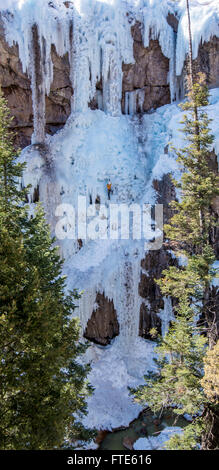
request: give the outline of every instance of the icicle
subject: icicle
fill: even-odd
[[[101,91],[99,90],[97,90],[96,95],[97,105],[99,110],[103,110],[103,95]]]
[[[19,55],[22,65],[23,71],[28,73],[31,80],[34,121],[34,134],[32,138],[32,143],[39,143],[44,142],[45,134],[45,95],[49,94],[51,84],[53,80],[53,64],[51,58],[51,45],[55,44],[57,53],[61,56],[69,51],[69,40],[68,33],[69,17],[67,11],[62,2],[55,2],[52,9],[45,0],[38,0],[34,2],[27,0],[18,4],[14,3],[13,15],[3,15],[6,37],[9,44],[17,43],[19,48]]]
[[[136,100],[137,96],[136,95],[136,91],[132,91],[134,92],[130,92],[129,97],[129,114],[132,115],[136,113]]]
[[[51,61],[51,45],[54,44],[59,55],[69,52],[70,56],[72,82],[76,89],[73,104],[73,110],[79,111],[86,110],[89,102],[95,95],[97,82],[103,77],[103,97],[104,109],[115,116],[121,112],[120,105],[122,89],[122,63],[133,63],[133,41],[131,33],[131,25],[133,19],[141,21],[144,27],[144,46],[149,47],[149,38],[158,40],[163,53],[170,60],[169,75],[171,97],[174,101],[177,91],[177,84],[175,73],[180,77],[188,48],[187,27],[187,21],[185,11],[185,4],[183,0],[176,4],[168,0],[161,1],[157,0],[104,0],[104,2],[81,0],[74,1],[70,8],[66,8],[61,0],[54,0],[51,5],[45,0],[25,0],[20,2],[14,1],[9,5],[5,4],[1,9],[11,5],[13,15],[3,15],[6,31],[6,37],[10,45],[17,41],[19,48],[19,54],[24,70],[31,74],[31,57],[29,49],[31,27],[37,24],[41,53],[44,59],[42,82],[45,93],[49,93],[53,77],[53,65]],[[216,0],[211,2],[202,2],[201,9],[199,2],[194,2],[191,6],[191,16],[193,27],[193,56],[197,57],[200,41],[207,41],[214,36],[219,36],[219,6]],[[180,19],[177,37],[176,56],[175,55],[175,38],[173,30],[167,21],[168,13],[177,14]],[[69,38],[69,30],[73,22],[74,32]]]
[[[45,57],[42,56],[43,52],[41,47],[38,29],[38,27],[36,24],[32,26],[31,33],[31,40],[30,55],[32,58],[29,72],[31,76],[32,98],[33,105],[34,127],[34,132],[32,138],[32,144],[44,142],[45,138],[45,79],[43,67]]]
[[[139,322],[140,302],[140,298],[138,294],[138,287],[140,276],[140,261],[139,256],[133,256],[131,260],[127,254],[126,259],[124,263],[121,267],[120,276],[120,284],[121,282],[119,293],[120,296],[119,301],[119,310],[118,315],[120,326],[120,335],[119,339],[124,352],[129,351],[132,343],[138,337],[139,331]]]
[[[162,51],[165,56],[170,59],[169,72],[169,80],[170,84],[171,100],[174,100],[175,96],[175,41],[174,32],[170,25],[167,23],[167,19],[168,10],[167,5],[163,4],[163,2],[158,2],[155,0],[153,0],[148,3],[143,10],[144,39],[144,46],[149,48],[149,43],[150,39],[158,40]]]
[[[96,290],[96,286],[93,286],[95,287],[86,290],[83,294],[79,301],[79,315],[82,333],[84,333],[86,329],[88,321],[91,317],[92,313],[95,308],[96,295],[97,295],[98,290]]]
[[[173,315],[172,301],[170,297],[164,297],[164,308],[165,309],[161,310],[159,315],[162,321],[162,336],[164,337],[167,332],[168,332],[169,326],[171,321],[175,320],[174,313]]]
[[[141,89],[133,90],[133,91],[125,93],[125,114],[133,115],[137,112],[143,113],[143,108],[145,96],[145,88]]]
[[[192,28],[193,52],[193,59],[196,59],[198,55],[199,46],[201,42],[207,42],[214,36],[219,37],[219,5],[217,0],[213,0],[208,2],[201,0],[198,2],[191,2],[190,9]],[[176,72],[177,76],[181,75],[188,50],[189,41],[188,34],[188,22],[187,13],[185,9],[185,2],[181,2],[181,15],[178,29],[176,51]]]
[[[118,62],[118,52],[116,47],[111,47],[110,45],[106,45],[104,49],[103,56],[103,66],[102,70],[103,88],[103,107],[105,111],[114,116],[121,114],[121,96],[122,76],[121,69]]]
[[[145,89],[142,89],[138,90],[138,104],[141,114],[143,111],[144,102],[145,96]]]
[[[125,115],[128,115],[129,113],[129,92],[125,92],[125,105],[124,112],[125,110]]]

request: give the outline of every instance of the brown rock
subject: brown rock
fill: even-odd
[[[101,430],[99,432],[98,430],[97,436],[95,440],[96,444],[99,445],[100,445],[105,438],[106,436],[109,432],[110,431]]]
[[[198,57],[194,62],[195,68],[198,73],[200,71],[206,74],[207,82],[210,88],[214,88],[219,87],[219,38],[213,36],[209,42],[205,42],[200,44],[199,48]]]
[[[142,260],[141,265],[143,269],[147,273],[142,272],[139,285],[139,295],[149,304],[142,303],[140,310],[139,327],[139,335],[147,339],[156,340],[156,338],[152,337],[150,333],[151,328],[155,328],[160,335],[161,333],[161,327],[162,323],[160,318],[157,314],[160,310],[164,308],[164,300],[160,288],[155,280],[160,278],[163,270],[172,265],[176,265],[176,260],[172,258],[171,254],[164,248],[156,251],[151,251],[145,255],[145,259]],[[176,301],[173,298],[173,303]]]
[[[137,112],[147,112],[170,102],[170,93],[168,81],[169,61],[162,53],[158,40],[151,40],[148,48],[144,47],[142,40],[142,25],[137,21],[132,28],[133,44],[134,64],[123,64],[122,112],[125,110],[125,93],[137,90],[142,90],[144,95],[143,108],[137,103]],[[1,59],[0,70],[0,84],[7,99],[11,113],[14,117],[12,127],[16,132],[15,145],[23,147],[29,144],[33,130],[33,118],[31,88],[29,76],[22,69],[17,44],[10,47],[5,40],[3,24],[0,17],[0,55]],[[51,53],[54,69],[54,78],[49,95],[46,99],[46,132],[53,134],[64,125],[70,113],[71,98],[73,93],[70,78],[70,69],[68,55],[60,58],[52,45]],[[195,63],[196,69],[205,73],[210,87],[219,87],[219,38],[214,37],[207,43],[200,44],[198,57]],[[167,20],[176,33],[179,20],[173,15],[168,15]],[[96,98],[90,104],[91,109],[96,109],[97,105]],[[65,6],[70,9],[73,3],[66,0]],[[97,90],[102,90],[101,80],[96,86]],[[49,5],[53,7],[53,1]]]
[[[149,309],[146,305],[142,303],[140,310],[139,331],[139,336],[140,336],[146,339],[154,340],[155,338],[151,336],[150,331],[153,328],[155,328],[158,334],[161,334],[161,327],[162,323],[160,318],[159,318],[157,314],[149,310]]]
[[[113,301],[109,300],[104,294],[97,293],[96,302],[98,304],[98,308],[93,312],[91,317],[88,321],[87,327],[85,332],[84,337],[95,343],[103,345],[108,345],[114,337],[119,335],[119,325],[114,307]]]
[[[179,21],[177,17],[173,14],[168,13],[167,20],[168,24],[172,27],[175,33],[177,33],[178,29],[178,27]]]
[[[127,436],[128,437],[124,437],[123,441],[123,445],[126,449],[131,450],[133,450],[133,445],[135,441],[131,438]]]
[[[139,294],[145,301],[141,306],[140,310],[139,327],[139,335],[147,339],[155,340],[156,338],[150,336],[150,329],[155,328],[160,335],[161,332],[161,327],[162,323],[160,318],[157,314],[160,310],[164,308],[164,300],[160,288],[156,282],[156,279],[160,279],[163,270],[172,265],[176,265],[177,261],[173,258],[165,246],[158,251],[150,251],[141,262],[142,272],[139,285]],[[168,174],[160,180],[154,180],[153,184],[154,188],[157,192],[157,203],[164,205],[164,221],[166,224],[172,215],[172,210],[168,205],[170,201],[176,198],[175,188]],[[174,305],[176,300],[172,299]],[[166,152],[168,152],[168,148],[166,148]]]
[[[170,93],[168,81],[169,61],[162,53],[158,40],[151,40],[148,48],[143,47],[141,25],[138,21],[132,28],[132,34],[134,42],[133,49],[135,64],[123,64],[123,88],[122,107],[123,113],[125,108],[125,92],[129,92],[139,89],[144,90],[144,97],[143,112],[146,112],[153,108],[154,109],[170,102]],[[137,112],[143,111],[138,107],[137,106]]]
[[[14,45],[10,48],[5,40],[3,24],[0,19],[0,55],[1,59],[0,70],[0,85],[8,101],[9,108],[14,119],[12,125],[12,129],[16,132],[15,141],[15,145],[22,148],[30,144],[33,131],[33,121],[32,98],[31,85],[30,80],[27,74],[23,72],[21,63],[19,57],[18,46]],[[52,46],[51,55],[54,68],[54,78],[51,87],[51,91],[48,97],[46,97],[46,133],[53,134],[64,125],[70,113],[70,104],[73,91],[71,86],[70,77],[70,67],[67,53],[64,57],[59,57],[54,46]]]
[[[160,180],[155,179],[153,182],[153,186],[157,193],[157,204],[163,204],[164,224],[168,223],[169,219],[173,216],[173,212],[169,204],[172,200],[176,199],[176,193],[174,185],[171,179],[169,174],[165,174]],[[163,150],[167,153],[168,153],[168,149],[167,147]]]

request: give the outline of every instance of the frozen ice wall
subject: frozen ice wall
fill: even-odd
[[[38,188],[53,233],[61,215],[65,235],[71,228],[71,222],[64,213],[56,212],[61,203],[77,208],[78,197],[86,196],[86,209],[92,222],[98,216],[94,203],[98,200],[108,211],[109,203],[105,186],[110,177],[113,185],[112,203],[129,205],[156,202],[152,183],[154,178],[160,179],[164,173],[173,172],[177,178],[177,165],[172,154],[163,151],[171,139],[176,146],[181,143],[178,132],[181,113],[176,104],[164,106],[152,114],[144,114],[140,120],[136,114],[136,103],[141,106],[142,96],[139,90],[126,94],[126,115],[121,115],[122,75],[122,63],[133,63],[133,42],[130,27],[138,20],[143,26],[143,40],[147,48],[150,38],[158,39],[164,55],[170,59],[170,87],[173,100],[176,92],[175,84],[176,72],[180,75],[188,45],[185,1],[175,2],[164,0],[76,0],[68,3],[68,9],[61,0],[23,0],[4,3],[2,7],[6,34],[9,45],[17,41],[23,69],[27,71],[31,79],[33,96],[34,126],[33,144],[45,143],[42,145],[33,145],[24,150],[21,158],[28,163],[23,179],[23,185],[32,184],[30,199],[32,209],[34,205],[34,189]],[[129,397],[127,387],[139,385],[146,370],[153,368],[153,343],[138,337],[140,300],[138,287],[141,271],[141,261],[145,255],[144,240],[95,239],[88,235],[80,247],[77,239],[63,237],[59,242],[61,254],[65,258],[64,271],[67,276],[69,289],[76,288],[84,292],[80,300],[79,313],[83,331],[95,307],[96,293],[100,292],[113,301],[120,326],[120,334],[108,348],[102,348],[94,345],[88,350],[86,360],[93,362],[90,380],[95,388],[95,393],[89,400],[89,413],[85,422],[90,426],[106,429],[126,425],[139,414],[140,409]],[[51,47],[52,43],[60,56],[68,52],[73,86],[72,113],[63,129],[52,137],[45,135],[45,95],[49,93],[53,77],[53,65],[51,59]],[[199,1],[192,1],[193,34],[196,54],[199,42],[218,32],[218,2],[204,2],[202,10]],[[163,334],[172,318],[171,300],[166,298],[164,310],[159,313],[163,321]],[[177,39],[166,19],[168,12],[178,15],[180,21]],[[218,94],[214,93],[210,110],[214,117],[215,124],[218,113]],[[95,96],[99,109],[92,111],[88,104]],[[103,90],[97,92],[96,85],[101,82]],[[101,216],[103,221],[105,216],[104,211]],[[216,151],[219,146],[217,139]]]
[[[121,111],[122,77],[122,63],[133,63],[133,47],[131,33],[125,2],[115,1],[113,2],[100,2],[78,1],[74,3],[75,7],[73,14],[73,50],[71,55],[72,69],[72,83],[75,91],[74,95],[73,106],[73,111],[86,111],[89,101],[96,95],[96,85],[101,79],[103,90],[101,108],[112,115],[119,115]]]
[[[34,121],[34,130],[33,143],[44,142],[45,112],[45,94],[49,94],[51,84],[53,80],[53,66],[51,58],[51,44],[55,45],[57,52],[61,56],[68,52],[71,66],[71,77],[74,94],[72,104],[72,111],[77,112],[86,111],[89,103],[94,97],[96,93],[96,85],[101,79],[103,91],[100,101],[100,107],[112,115],[119,115],[121,111],[122,75],[122,63],[133,63],[131,28],[126,8],[126,2],[118,0],[104,2],[96,1],[78,0],[70,4],[70,8],[66,8],[61,0],[50,2],[43,0],[25,0],[21,3],[13,3],[9,13],[5,12],[4,5],[4,14],[6,37],[9,44],[18,43],[20,57],[24,71],[27,71],[31,78],[33,97]]]
[[[145,47],[148,47],[150,39],[158,39],[163,53],[169,60],[169,78],[172,101],[178,96],[176,75],[180,76],[188,49],[188,26],[185,0],[174,1],[166,0],[78,0],[72,2],[65,2],[61,0],[25,0],[11,1],[2,3],[3,16],[7,40],[11,44],[15,41],[19,46],[19,53],[23,68],[31,78],[33,95],[34,127],[33,143],[44,141],[45,115],[45,94],[49,93],[53,77],[53,65],[51,59],[51,45],[54,44],[59,55],[63,55],[68,51],[71,68],[71,77],[74,94],[72,102],[72,111],[77,112],[86,111],[89,103],[93,98],[97,98],[99,108],[112,115],[117,116],[121,113],[122,75],[122,63],[133,63],[133,43],[131,33],[131,26],[138,20],[143,26],[143,39]],[[219,6],[217,0],[206,1],[202,0],[192,0],[191,5],[191,12],[193,40],[194,45],[193,54],[197,56],[199,44],[214,35],[219,36]],[[125,110],[131,114],[135,113],[137,99],[140,104],[142,100],[141,92],[133,92],[126,95]],[[166,19],[169,13],[176,16],[179,20],[179,28],[177,37]],[[102,92],[96,90],[96,84],[102,82]]]
[[[192,30],[193,54],[193,59],[197,58],[200,43],[207,42],[214,36],[219,37],[219,4],[218,0],[192,0],[190,3],[190,11]],[[186,55],[189,49],[188,22],[187,13],[185,9],[185,0],[179,0],[179,25],[177,37],[176,54],[176,73],[179,77],[182,71]]]

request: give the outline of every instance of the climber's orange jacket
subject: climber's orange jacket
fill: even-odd
[[[107,189],[110,190],[111,190],[111,188],[112,184],[110,183],[107,184]]]

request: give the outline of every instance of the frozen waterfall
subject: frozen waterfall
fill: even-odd
[[[97,200],[109,210],[106,187],[109,177],[113,184],[112,204],[125,204],[129,207],[134,204],[156,204],[156,197],[153,181],[172,171],[177,179],[178,169],[173,153],[164,151],[171,139],[176,147],[181,143],[178,131],[181,112],[175,103],[161,107],[152,114],[136,116],[137,108],[143,111],[144,89],[137,89],[125,94],[125,114],[121,114],[123,64],[134,64],[132,27],[137,21],[142,25],[143,46],[148,47],[151,39],[158,40],[163,54],[169,59],[169,82],[172,101],[177,97],[177,80],[181,75],[188,47],[185,1],[154,0],[76,0],[72,2],[37,0],[5,1],[2,16],[9,45],[17,42],[23,70],[27,72],[31,80],[34,121],[33,145],[22,151],[21,160],[28,162],[23,178],[23,185],[31,184],[30,205],[34,211],[34,189],[38,188],[53,235],[61,213],[64,236],[59,240],[60,252],[65,260],[64,269],[69,289],[75,288],[83,292],[78,310],[83,332],[95,308],[96,294],[100,292],[113,301],[120,327],[120,333],[106,349],[92,344],[86,354],[86,360],[92,362],[90,380],[95,389],[94,395],[89,398],[89,412],[84,423],[101,430],[126,425],[138,415],[140,407],[132,402],[128,392],[128,386],[136,386],[143,381],[143,376],[147,370],[153,369],[153,355],[154,343],[139,337],[139,313],[142,300],[138,290],[141,271],[141,262],[145,255],[144,240],[99,239],[94,237],[68,237],[69,230],[73,231],[71,220],[57,209],[61,204],[73,207],[77,217],[78,197],[86,197],[85,209],[93,223],[101,218],[94,204]],[[53,81],[51,45],[55,45],[58,56],[68,55],[73,92],[70,115],[64,127],[53,136],[45,135],[45,101]],[[191,13],[196,25],[193,30],[194,48],[194,58],[198,53],[198,47],[201,41],[207,40],[213,35],[219,36],[218,18],[219,8],[217,1],[204,2],[200,12],[201,0],[193,3]],[[165,299],[164,311],[159,313],[163,321],[162,330],[165,334],[172,317],[171,299]],[[168,12],[179,19],[178,34],[174,32],[167,20]],[[210,108],[218,115],[219,96],[215,94],[215,101]],[[94,98],[97,102],[97,109],[91,110],[89,105]]]
[[[186,55],[188,51],[188,36],[187,19],[185,9],[185,0],[180,0],[176,2],[169,0],[119,0],[76,0],[72,2],[37,0],[14,0],[3,2],[5,6],[1,7],[7,40],[10,45],[17,42],[23,70],[28,72],[31,79],[33,96],[34,127],[33,143],[45,142],[45,95],[49,94],[51,84],[53,80],[53,65],[51,57],[51,47],[54,43],[57,53],[61,56],[68,52],[71,69],[71,79],[74,92],[71,109],[75,112],[86,112],[89,104],[93,98],[98,96],[98,106],[106,112],[113,116],[119,116],[121,112],[122,82],[122,64],[130,64],[134,63],[133,52],[133,40],[131,32],[131,28],[137,21],[141,23],[143,28],[143,45],[148,48],[150,39],[158,39],[163,53],[169,60],[169,81],[172,100],[178,97],[178,78],[181,74]],[[219,34],[218,18],[219,8],[217,1],[206,2],[200,0],[192,3],[191,8],[191,15],[195,28],[193,28],[194,58],[197,58],[199,43]],[[126,112],[130,114],[135,113],[136,99],[138,99],[141,107],[141,91],[126,95]],[[174,15],[179,21],[178,34],[174,33],[167,20],[168,14]],[[98,83],[102,84],[102,91],[95,89]]]

